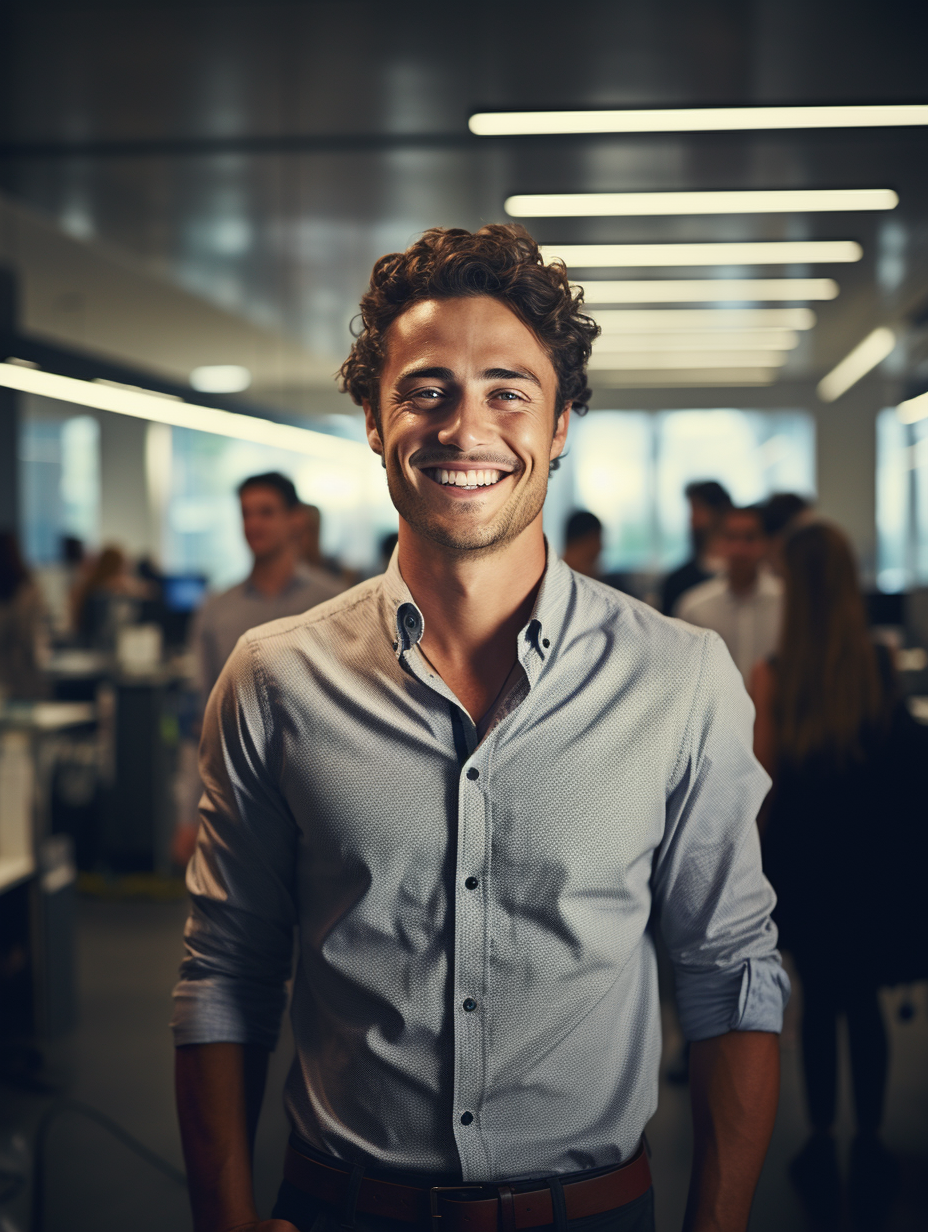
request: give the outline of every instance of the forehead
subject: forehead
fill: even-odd
[[[271,502],[278,504],[282,509],[286,505],[282,495],[274,488],[263,485],[252,485],[243,490],[240,497],[242,504],[264,504]]]
[[[724,524],[727,531],[738,534],[755,533],[762,533],[762,526],[760,518],[757,514],[741,511],[729,512],[726,516]]]
[[[392,323],[386,333],[387,353],[383,376],[395,380],[408,366],[433,363],[462,371],[511,366],[520,362],[528,366],[539,379],[556,379],[550,359],[533,331],[504,303],[491,296],[474,296],[425,300],[414,304]]]

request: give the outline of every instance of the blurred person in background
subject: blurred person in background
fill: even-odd
[[[788,534],[797,527],[800,521],[811,515],[813,506],[811,501],[804,497],[794,493],[774,493],[765,500],[761,506],[765,532],[768,542],[768,560],[773,571],[779,575],[782,571],[781,558],[783,545]]]
[[[46,688],[40,665],[45,641],[45,625],[46,615],[40,592],[22,558],[16,536],[4,530],[0,535],[0,704],[5,700],[36,700],[45,696]]]
[[[710,556],[714,537],[724,515],[733,505],[727,489],[715,480],[688,483],[685,493],[690,509],[691,557],[664,579],[661,595],[661,611],[671,616],[681,596],[689,590],[712,577],[716,570]]]
[[[595,514],[582,510],[572,512],[567,521],[565,532],[565,547],[561,557],[564,563],[577,572],[592,578],[600,578],[599,561],[603,547],[602,523]]]
[[[925,811],[922,783],[928,736],[899,701],[890,651],[870,641],[852,550],[843,533],[828,523],[802,526],[785,540],[782,557],[786,604],[777,653],[755,666],[750,687],[756,705],[755,752],[775,782],[762,814],[765,869],[779,898],[775,914],[784,947],[793,953],[803,987],[802,1056],[811,1138],[790,1166],[791,1177],[812,1211],[825,1222],[836,1219],[840,1194],[834,1134],[837,1092],[837,1027],[842,1013],[847,1020],[857,1127],[850,1168],[852,1194],[859,1213],[875,1215],[891,1195],[893,1165],[880,1140],[888,1067],[888,1042],[878,997],[878,984],[924,976],[924,952],[928,935],[923,922],[912,927],[911,914],[924,899]]]
[[[190,640],[201,714],[226,661],[241,636],[250,629],[282,617],[299,614],[339,593],[345,587],[336,577],[305,559],[306,550],[318,556],[319,524],[318,509],[301,504],[292,480],[276,471],[247,477],[238,487],[244,536],[253,557],[252,570],[244,581],[206,600],[194,619]],[[198,824],[198,804],[202,789],[192,747],[182,750],[180,775],[177,787],[178,820],[172,843],[172,856],[176,864],[185,865],[194,848]]]
[[[392,558],[398,542],[398,532],[391,532],[386,534],[380,539],[379,550],[381,566],[381,572],[385,572],[388,567]]]
[[[688,623],[713,630],[721,636],[744,679],[748,683],[755,663],[772,653],[778,643],[782,609],[782,584],[765,568],[768,546],[760,507],[731,508],[725,513],[716,539],[717,549],[724,566],[721,574],[687,591],[677,605],[675,615]]]
[[[149,597],[149,585],[131,572],[125,553],[118,545],[111,544],[105,546],[88,567],[74,591],[72,623],[78,639],[83,646],[111,650],[115,643],[116,627],[133,619],[136,601]]]

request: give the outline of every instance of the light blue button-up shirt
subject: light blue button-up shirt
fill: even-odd
[[[517,638],[524,679],[481,741],[468,714],[418,649],[425,624],[394,559],[387,572],[304,614],[253,629],[241,639],[209,700],[201,753],[202,827],[187,881],[193,900],[174,1022],[177,1043],[236,1041],[274,1047],[291,969],[294,925],[300,939],[291,1010],[297,1052],[284,1097],[295,1133],[320,1151],[384,1167],[461,1174],[466,1181],[527,1177],[619,1163],[632,1156],[656,1104],[661,1043],[653,923],[657,920],[674,963],[680,1019],[690,1040],[737,1030],[779,1031],[789,986],[777,955],[772,891],[762,874],[755,817],[770,782],[752,754],[752,707],[729,655],[717,635],[681,624],[550,559],[531,619]]]

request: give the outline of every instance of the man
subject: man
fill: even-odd
[[[764,568],[769,546],[764,530],[763,512],[758,506],[734,508],[726,512],[717,541],[719,552],[725,563],[724,573],[688,591],[679,602],[675,614],[688,623],[713,630],[721,636],[746,683],[755,664],[776,651],[780,630],[783,598],[781,582]]]
[[[786,989],[769,914],[774,898],[762,876],[754,817],[770,782],[751,754],[751,705],[721,643],[575,573],[547,551],[541,524],[549,467],[564,447],[570,414],[588,398],[585,369],[595,331],[559,264],[547,265],[522,227],[490,225],[475,233],[438,229],[377,263],[362,303],[363,327],[342,370],[344,386],[364,408],[370,447],[381,456],[399,520],[399,547],[386,572],[307,614],[251,632],[239,644],[209,702],[201,758],[206,788],[198,849],[187,878],[193,901],[175,1016],[178,1103],[197,1232],[331,1229],[513,1232],[518,1228],[652,1230],[653,1206],[642,1132],[656,1105],[660,1028],[651,914],[657,912],[676,968],[681,1014],[692,1038],[696,1154],[686,1232],[743,1231],[776,1110],[780,1020]],[[301,934],[291,1013],[297,1053],[285,1094],[293,1132],[274,1220],[259,1221],[251,1192],[249,1148],[289,976],[294,924]]]
[[[225,663],[239,639],[248,629],[280,617],[300,613],[334,596],[343,589],[336,578],[299,560],[299,538],[302,527],[303,509],[291,480],[276,471],[246,478],[238,488],[245,538],[253,557],[252,570],[246,580],[207,600],[195,618],[191,635],[201,713]],[[180,818],[172,840],[172,858],[184,866],[192,853],[198,827],[197,808],[202,789],[193,757],[182,757],[178,790]]]
[[[664,579],[661,596],[661,610],[667,615],[671,615],[684,593],[712,577],[714,571],[707,557],[715,535],[726,512],[732,505],[731,498],[725,488],[716,480],[689,483],[684,491],[690,507],[691,557]]]
[[[565,531],[565,547],[561,558],[571,569],[588,577],[599,578],[599,560],[603,547],[602,524],[599,518],[593,513],[579,509],[569,516]]]

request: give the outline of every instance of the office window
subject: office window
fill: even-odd
[[[565,465],[552,481],[552,515],[583,507],[597,514],[605,526],[605,570],[659,572],[675,566],[688,555],[688,511],[683,488],[693,480],[716,479],[725,485],[738,505],[760,501],[774,491],[791,491],[812,497],[815,491],[815,432],[813,419],[804,412],[720,410],[649,412],[596,411],[572,422]],[[548,515],[545,522],[555,545],[562,545],[563,524]]]
[[[168,493],[163,557],[170,572],[203,572],[217,589],[238,582],[250,570],[250,557],[243,538],[236,487],[248,475],[278,470],[292,479],[302,500],[319,506],[322,517],[322,551],[348,567],[367,571],[377,560],[379,537],[396,528],[397,520],[379,463],[373,454],[360,453],[357,462],[338,463],[186,429],[171,429],[170,474],[158,480]]]
[[[909,425],[900,423],[894,408],[882,410],[877,419],[877,473],[876,477],[877,529],[877,582],[880,590],[897,593],[909,587],[928,585],[928,419]]]
[[[96,547],[99,536],[100,447],[98,420],[86,414],[60,418],[60,404],[24,395],[19,438],[20,511],[24,554],[33,565],[50,564],[59,561],[61,536],[74,535],[90,547]],[[55,408],[54,414],[48,410],[49,405]]]

